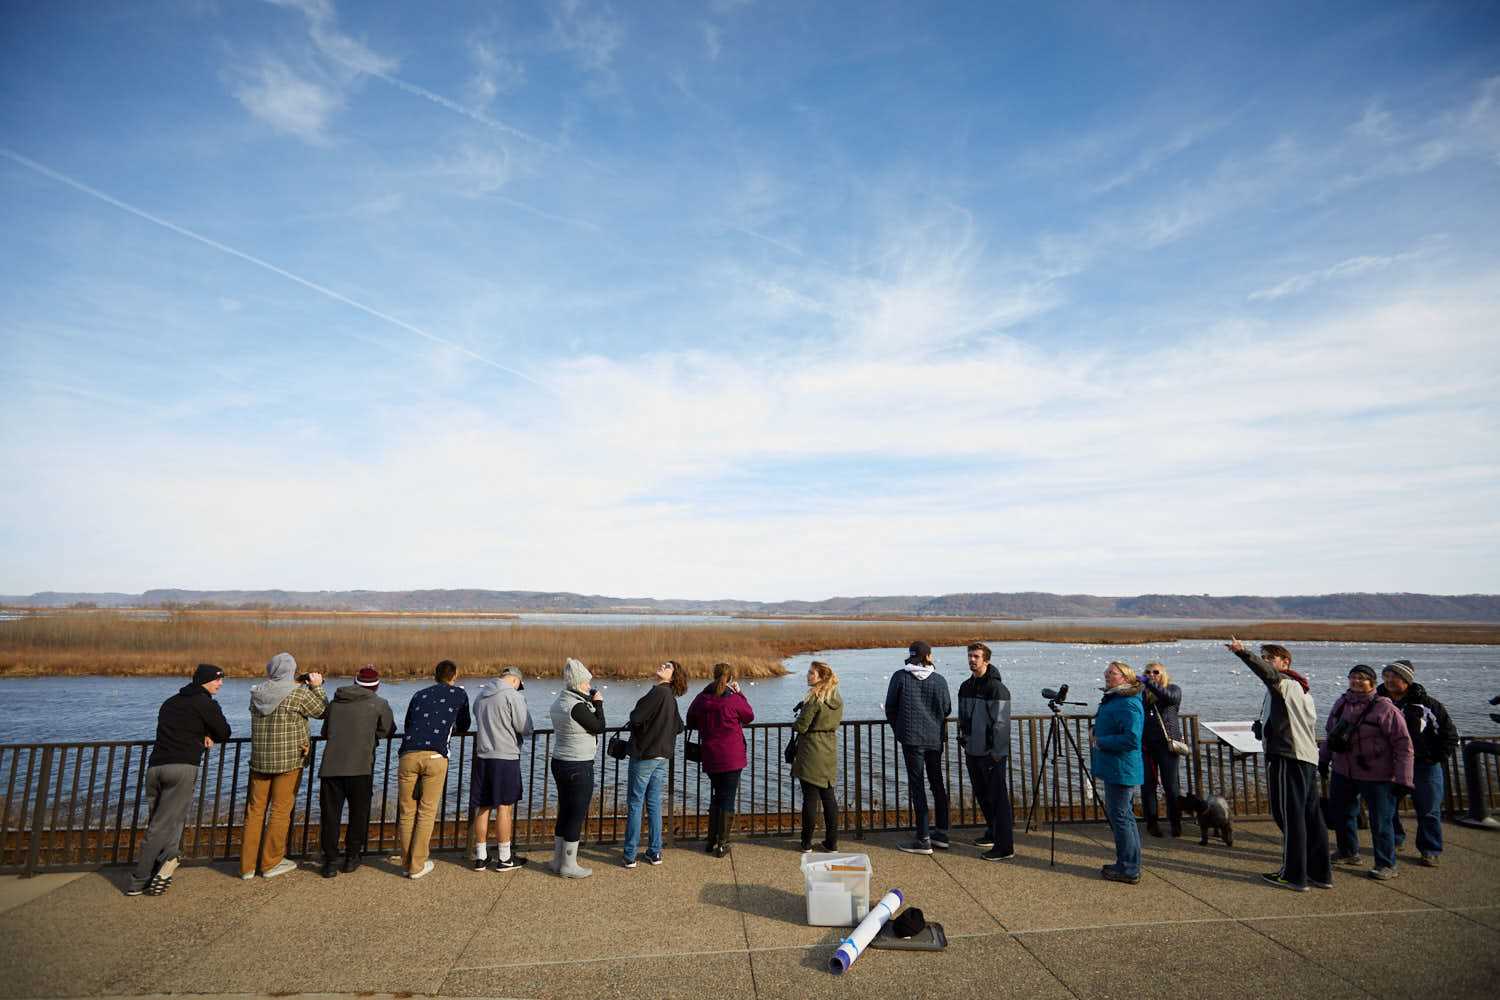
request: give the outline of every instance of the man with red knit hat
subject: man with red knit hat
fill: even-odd
[[[354,683],[339,688],[325,711],[322,732],[325,742],[321,770],[320,802],[321,806],[320,835],[323,857],[322,876],[330,879],[338,873],[339,828],[346,800],[349,814],[342,869],[348,873],[358,867],[367,842],[373,785],[372,775],[375,751],[379,740],[395,733],[394,715],[388,702],[377,694],[381,676],[375,666],[367,664],[359,670]]]

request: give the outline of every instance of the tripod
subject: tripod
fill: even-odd
[[[1038,806],[1042,783],[1040,779],[1053,755],[1059,753],[1064,737],[1072,750],[1091,789],[1093,785],[1093,778],[1078,744],[1070,730],[1063,724],[1062,705],[1086,706],[1086,703],[1055,700],[1047,701],[1052,714],[1047,736],[1044,741],[1033,786],[1033,792],[1027,815],[1025,832],[1029,833],[1032,829],[1034,816]],[[1058,770],[1053,760],[1052,785],[1051,854],[1048,867],[1055,867],[1056,830],[1059,795],[1059,783]]]

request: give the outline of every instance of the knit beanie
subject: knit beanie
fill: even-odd
[[[579,690],[586,684],[592,680],[592,674],[582,662],[573,658],[568,658],[562,676],[565,687],[570,689]]]
[[[380,674],[373,664],[365,664],[358,672],[356,676],[356,684],[363,687],[370,688],[375,688],[379,686],[380,680]]]
[[[1352,677],[1357,674],[1362,674],[1368,677],[1372,684],[1379,681],[1373,668],[1365,664],[1357,664],[1349,670],[1348,676]]]
[[[1385,665],[1382,671],[1392,673],[1399,677],[1408,685],[1414,683],[1414,667],[1410,660],[1399,659]]]
[[[224,677],[224,671],[215,664],[201,663],[196,668],[191,683],[202,686]]]

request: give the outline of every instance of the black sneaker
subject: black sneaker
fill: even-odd
[[[1262,879],[1269,884],[1280,888],[1298,892],[1304,892],[1308,891],[1307,885],[1299,885],[1290,881],[1283,877],[1282,872],[1277,872],[1270,872],[1262,874]]]
[[[476,872],[482,872],[487,870],[489,864],[487,858],[473,858],[471,864],[472,870]]]
[[[930,837],[932,846],[939,849],[946,850],[951,849],[951,843],[949,838],[946,833],[942,834],[934,833]]]
[[[1139,883],[1141,879],[1140,874],[1132,875],[1128,874],[1121,870],[1110,866],[1106,866],[1101,870],[1101,874],[1104,879],[1110,881],[1133,885]]]
[[[326,879],[334,878],[338,873],[338,867],[335,861],[327,860],[321,865],[321,876]]]
[[[920,840],[914,840],[914,841],[898,845],[898,850],[905,853],[924,855],[933,855],[933,846],[930,841]]]
[[[992,836],[984,835],[975,839],[973,843],[977,847],[986,850],[994,847],[994,840]]]
[[[164,862],[144,887],[144,894],[152,896],[161,896],[170,888],[173,876],[180,864],[180,860],[175,857]]]
[[[127,896],[139,896],[145,894],[146,885],[130,885],[125,890],[124,894]]]
[[[343,873],[350,873],[358,869],[361,863],[361,858],[358,856],[346,856],[341,866]]]
[[[648,864],[655,866],[661,865],[664,862],[660,853],[647,852],[644,857]],[[724,845],[719,845],[719,849],[724,850]]]
[[[1012,859],[1016,856],[1013,850],[1003,853],[992,847],[980,854],[980,859],[988,861],[1003,861]]]
[[[502,860],[497,858],[494,863],[493,867],[496,872],[504,872],[516,870],[527,865],[529,859],[513,854],[510,858]]]
[[[622,857],[622,867],[626,869],[634,869],[639,865],[636,859],[626,859]]]
[[[1308,879],[1308,884],[1313,887],[1319,889],[1330,890],[1334,888],[1332,881],[1327,881],[1327,882],[1314,879],[1310,877]]]

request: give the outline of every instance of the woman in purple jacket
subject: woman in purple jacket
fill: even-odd
[[[739,689],[734,668],[730,664],[721,662],[714,665],[713,681],[696,696],[688,710],[687,725],[700,731],[702,770],[709,776],[711,787],[707,852],[720,859],[727,854],[740,775],[747,763],[743,726],[754,721],[754,710]]]
[[[1358,800],[1363,797],[1369,814],[1375,866],[1369,876],[1382,881],[1396,877],[1393,821],[1397,790],[1413,787],[1414,748],[1402,713],[1388,698],[1375,694],[1377,678],[1373,667],[1359,663],[1348,672],[1348,690],[1335,701],[1326,723],[1328,738],[1320,748],[1320,769],[1333,768],[1329,783],[1330,819],[1335,831],[1338,850],[1334,864],[1359,865],[1358,825]]]

